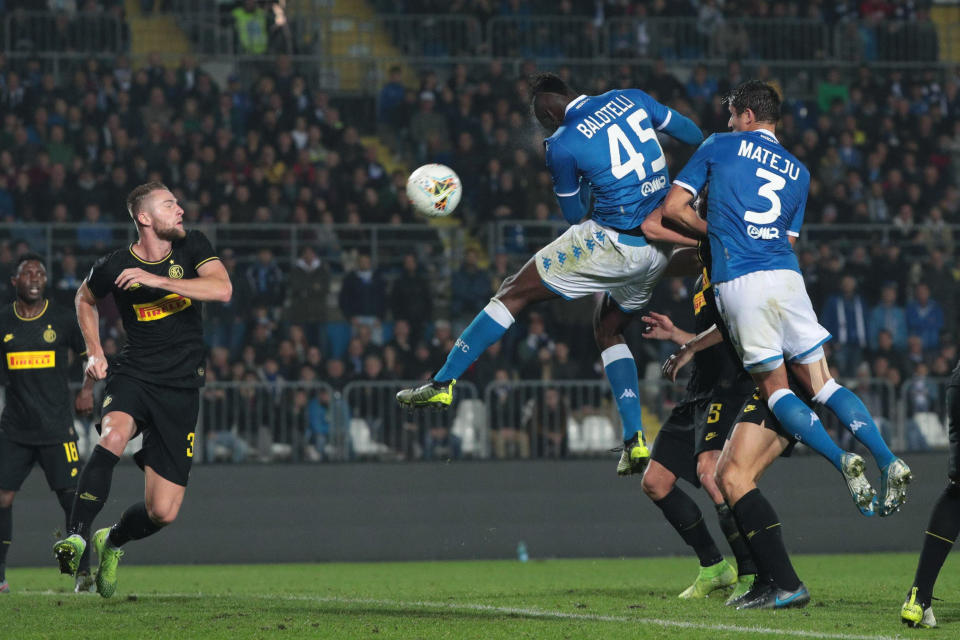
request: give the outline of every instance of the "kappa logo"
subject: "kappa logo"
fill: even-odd
[[[192,304],[192,300],[179,294],[174,293],[148,303],[134,304],[133,308],[138,321],[143,322],[148,322],[158,320],[170,316],[190,307]]]
[[[859,429],[867,425],[864,421],[855,420],[850,423],[850,429],[855,435]]]
[[[619,399],[630,398],[637,398],[636,393],[631,389],[625,388],[622,393],[619,397]]]

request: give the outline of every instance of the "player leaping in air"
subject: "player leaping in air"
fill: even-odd
[[[168,188],[159,182],[150,182],[134,188],[127,197],[127,209],[137,228],[139,241],[110,253],[97,261],[76,294],[77,315],[89,356],[85,374],[95,380],[106,378],[102,420],[98,426],[101,436],[81,473],[67,536],[53,547],[62,573],[74,573],[90,538],[92,522],[108,498],[113,470],[130,439],[143,432],[142,448],[133,457],[145,474],[145,499],[128,507],[114,526],[96,531],[91,539],[100,559],[95,586],[102,597],[112,597],[117,587],[117,566],[125,543],[150,536],[175,520],[183,500],[194,453],[194,433],[199,411],[199,388],[203,385],[206,348],[203,340],[202,301],[229,301],[233,290],[227,272],[202,232],[183,230],[183,211]],[[108,364],[100,341],[97,301],[112,292],[128,339],[119,356]]]
[[[427,384],[398,392],[397,402],[408,407],[449,407],[454,384],[470,365],[514,323],[516,315],[530,303],[557,298],[573,299],[600,292],[605,293],[595,313],[594,332],[622,422],[624,449],[616,471],[622,475],[643,472],[650,455],[643,436],[637,368],[623,335],[624,327],[646,305],[668,262],[672,242],[695,247],[696,241],[662,225],[661,206],[669,181],[665,157],[656,135],[659,130],[687,144],[698,144],[703,135],[692,121],[637,89],[614,90],[598,96],[577,95],[558,75],[543,73],[532,78],[532,109],[539,122],[551,135],[545,142],[546,161],[564,217],[572,226],[557,239],[536,253],[518,272],[505,280],[495,296],[458,338],[444,365]],[[584,221],[591,191],[595,201],[591,218]]]
[[[843,451],[832,441],[816,414],[789,389],[787,375],[787,364],[814,401],[827,407],[870,451],[881,470],[880,516],[892,514],[904,502],[911,473],[907,465],[890,452],[868,410],[857,396],[831,378],[822,346],[832,336],[819,324],[806,291],[793,247],[802,223],[809,184],[809,170],[779,144],[774,131],[780,116],[781,98],[775,89],[766,83],[753,81],[738,86],[727,98],[732,133],[711,135],[700,147],[675,180],[665,202],[664,215],[693,232],[709,236],[712,259],[712,275],[717,306],[745,368],[755,379],[761,396],[786,431],[824,456],[842,473],[856,503],[864,515],[874,515],[876,496],[864,477],[864,459]],[[706,222],[689,206],[692,198],[709,182]]]

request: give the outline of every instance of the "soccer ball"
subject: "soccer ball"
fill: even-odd
[[[408,179],[406,187],[407,196],[413,207],[420,214],[431,217],[439,217],[449,215],[456,208],[460,201],[462,193],[462,184],[456,173],[447,166],[440,164],[428,164],[420,167],[413,172]]]

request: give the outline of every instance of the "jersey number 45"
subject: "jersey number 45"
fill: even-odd
[[[643,181],[647,176],[647,170],[645,166],[645,156],[635,147],[621,127],[617,124],[611,124],[607,130],[611,163],[611,173],[618,181],[634,171],[639,181]],[[664,168],[666,163],[663,153],[655,132],[651,127],[641,124],[645,121],[649,122],[648,113],[641,107],[629,115],[625,120],[642,144],[652,140],[656,145],[656,157],[650,160],[650,171],[654,173]],[[621,146],[625,152],[627,157],[626,162],[622,162]]]

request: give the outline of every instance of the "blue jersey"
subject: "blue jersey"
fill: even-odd
[[[695,195],[709,182],[707,221],[712,260],[711,279],[715,282],[724,282],[755,271],[787,269],[799,272],[798,260],[787,236],[798,236],[803,220],[810,178],[808,169],[783,148],[771,132],[763,130],[745,132],[714,134],[705,141],[673,182]]]
[[[699,143],[703,136],[694,123],[687,118],[659,103],[641,90],[612,90],[599,96],[580,96],[569,103],[563,122],[556,132],[546,140],[546,163],[553,176],[555,190],[568,222],[575,223],[585,212],[579,205],[569,206],[570,201],[581,192],[582,180],[590,188],[595,199],[592,219],[602,225],[622,230],[629,230],[640,226],[649,213],[661,204],[668,190],[669,178],[665,157],[655,132],[661,130],[690,144]]]

